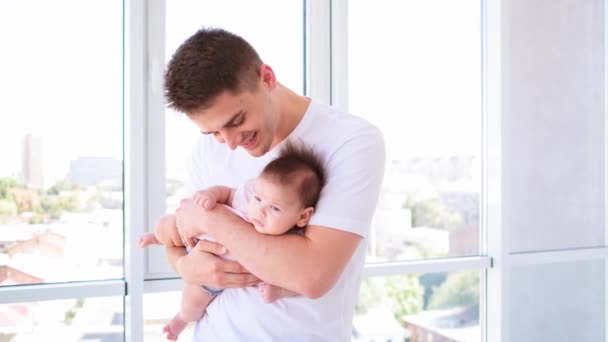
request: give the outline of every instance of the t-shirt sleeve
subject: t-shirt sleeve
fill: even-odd
[[[372,128],[363,133],[359,134],[342,144],[329,158],[326,167],[327,181],[322,191],[321,196],[309,225],[317,225],[351,232],[367,238],[368,236],[379,195],[385,166],[385,147],[381,132],[377,128]]]

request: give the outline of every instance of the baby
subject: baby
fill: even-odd
[[[302,234],[312,215],[325,182],[325,172],[320,158],[310,149],[304,146],[287,142],[280,152],[279,156],[268,164],[257,178],[235,189],[223,186],[215,186],[195,194],[194,199],[197,204],[204,207],[212,207],[216,202],[228,205],[236,213],[253,224],[254,229],[262,234],[279,235],[290,232]],[[183,288],[181,310],[163,329],[169,340],[176,340],[188,323],[201,319],[207,306],[222,289],[217,289],[188,284]],[[161,244],[167,246],[185,246],[177,230],[174,215],[166,215],[159,220],[154,232],[143,235],[140,239],[140,246],[144,247],[153,244]],[[298,295],[297,293],[263,282],[257,285],[265,302],[271,303],[279,299]]]

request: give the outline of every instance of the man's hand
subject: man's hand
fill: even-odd
[[[225,248],[216,243],[204,240],[200,240],[192,251],[184,256],[180,251],[168,248],[167,253],[170,262],[177,273],[183,278],[186,283],[223,288],[237,288],[257,285],[261,281],[235,261],[225,260],[215,255],[216,254],[220,255],[226,252]]]

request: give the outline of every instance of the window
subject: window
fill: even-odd
[[[31,341],[58,340],[65,341],[124,341],[124,328],[123,299],[119,297],[104,297],[100,298],[82,298],[36,302],[0,304],[0,341]]]
[[[0,341],[37,340],[76,340],[101,339],[124,340],[123,295],[124,290],[123,271],[123,149],[122,26],[123,14],[121,2],[41,1],[4,1],[0,7],[0,43],[3,47],[0,65],[0,83],[2,122],[0,126],[0,291]]]
[[[0,128],[0,154],[3,158],[0,169],[0,284],[5,285],[121,278],[123,274],[122,97],[122,10],[120,2],[86,3],[64,0],[51,2],[43,1],[11,1],[3,4],[0,13],[0,43],[5,51],[0,64],[3,122]]]
[[[481,173],[481,10],[478,1],[379,1],[357,1],[349,4],[348,23],[348,104],[350,112],[364,117],[378,126],[384,134],[387,151],[386,173],[379,204],[375,216],[368,261],[418,259],[475,255],[479,254]]]
[[[479,323],[480,287],[480,271],[465,271],[463,272],[415,274],[407,274],[384,277],[367,277],[362,281],[353,324],[353,341],[405,341],[409,340],[418,341],[481,341],[481,332]]]
[[[387,152],[384,183],[374,218],[367,259],[368,263],[426,260],[479,255],[481,230],[482,146],[482,60],[482,35],[480,3],[475,1],[399,1],[348,2],[348,82],[340,85],[348,88],[348,110],[371,121],[383,131]],[[368,277],[362,281],[359,303],[354,320],[354,340],[420,340],[481,341],[480,316],[480,270],[440,273],[427,273],[420,275],[387,267],[383,277]]]
[[[147,342],[162,342],[166,341],[166,337],[162,332],[165,325],[179,312],[182,298],[181,291],[173,291],[169,292],[149,293],[144,296],[144,340]],[[190,341],[193,333],[194,323],[190,323],[179,336],[178,341]]]

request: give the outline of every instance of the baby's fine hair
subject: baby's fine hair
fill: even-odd
[[[316,206],[320,196],[321,191],[326,181],[326,173],[321,158],[315,153],[313,149],[307,146],[288,141],[281,149],[277,158],[271,161],[262,171],[261,176],[285,186],[294,186],[305,208]]]

